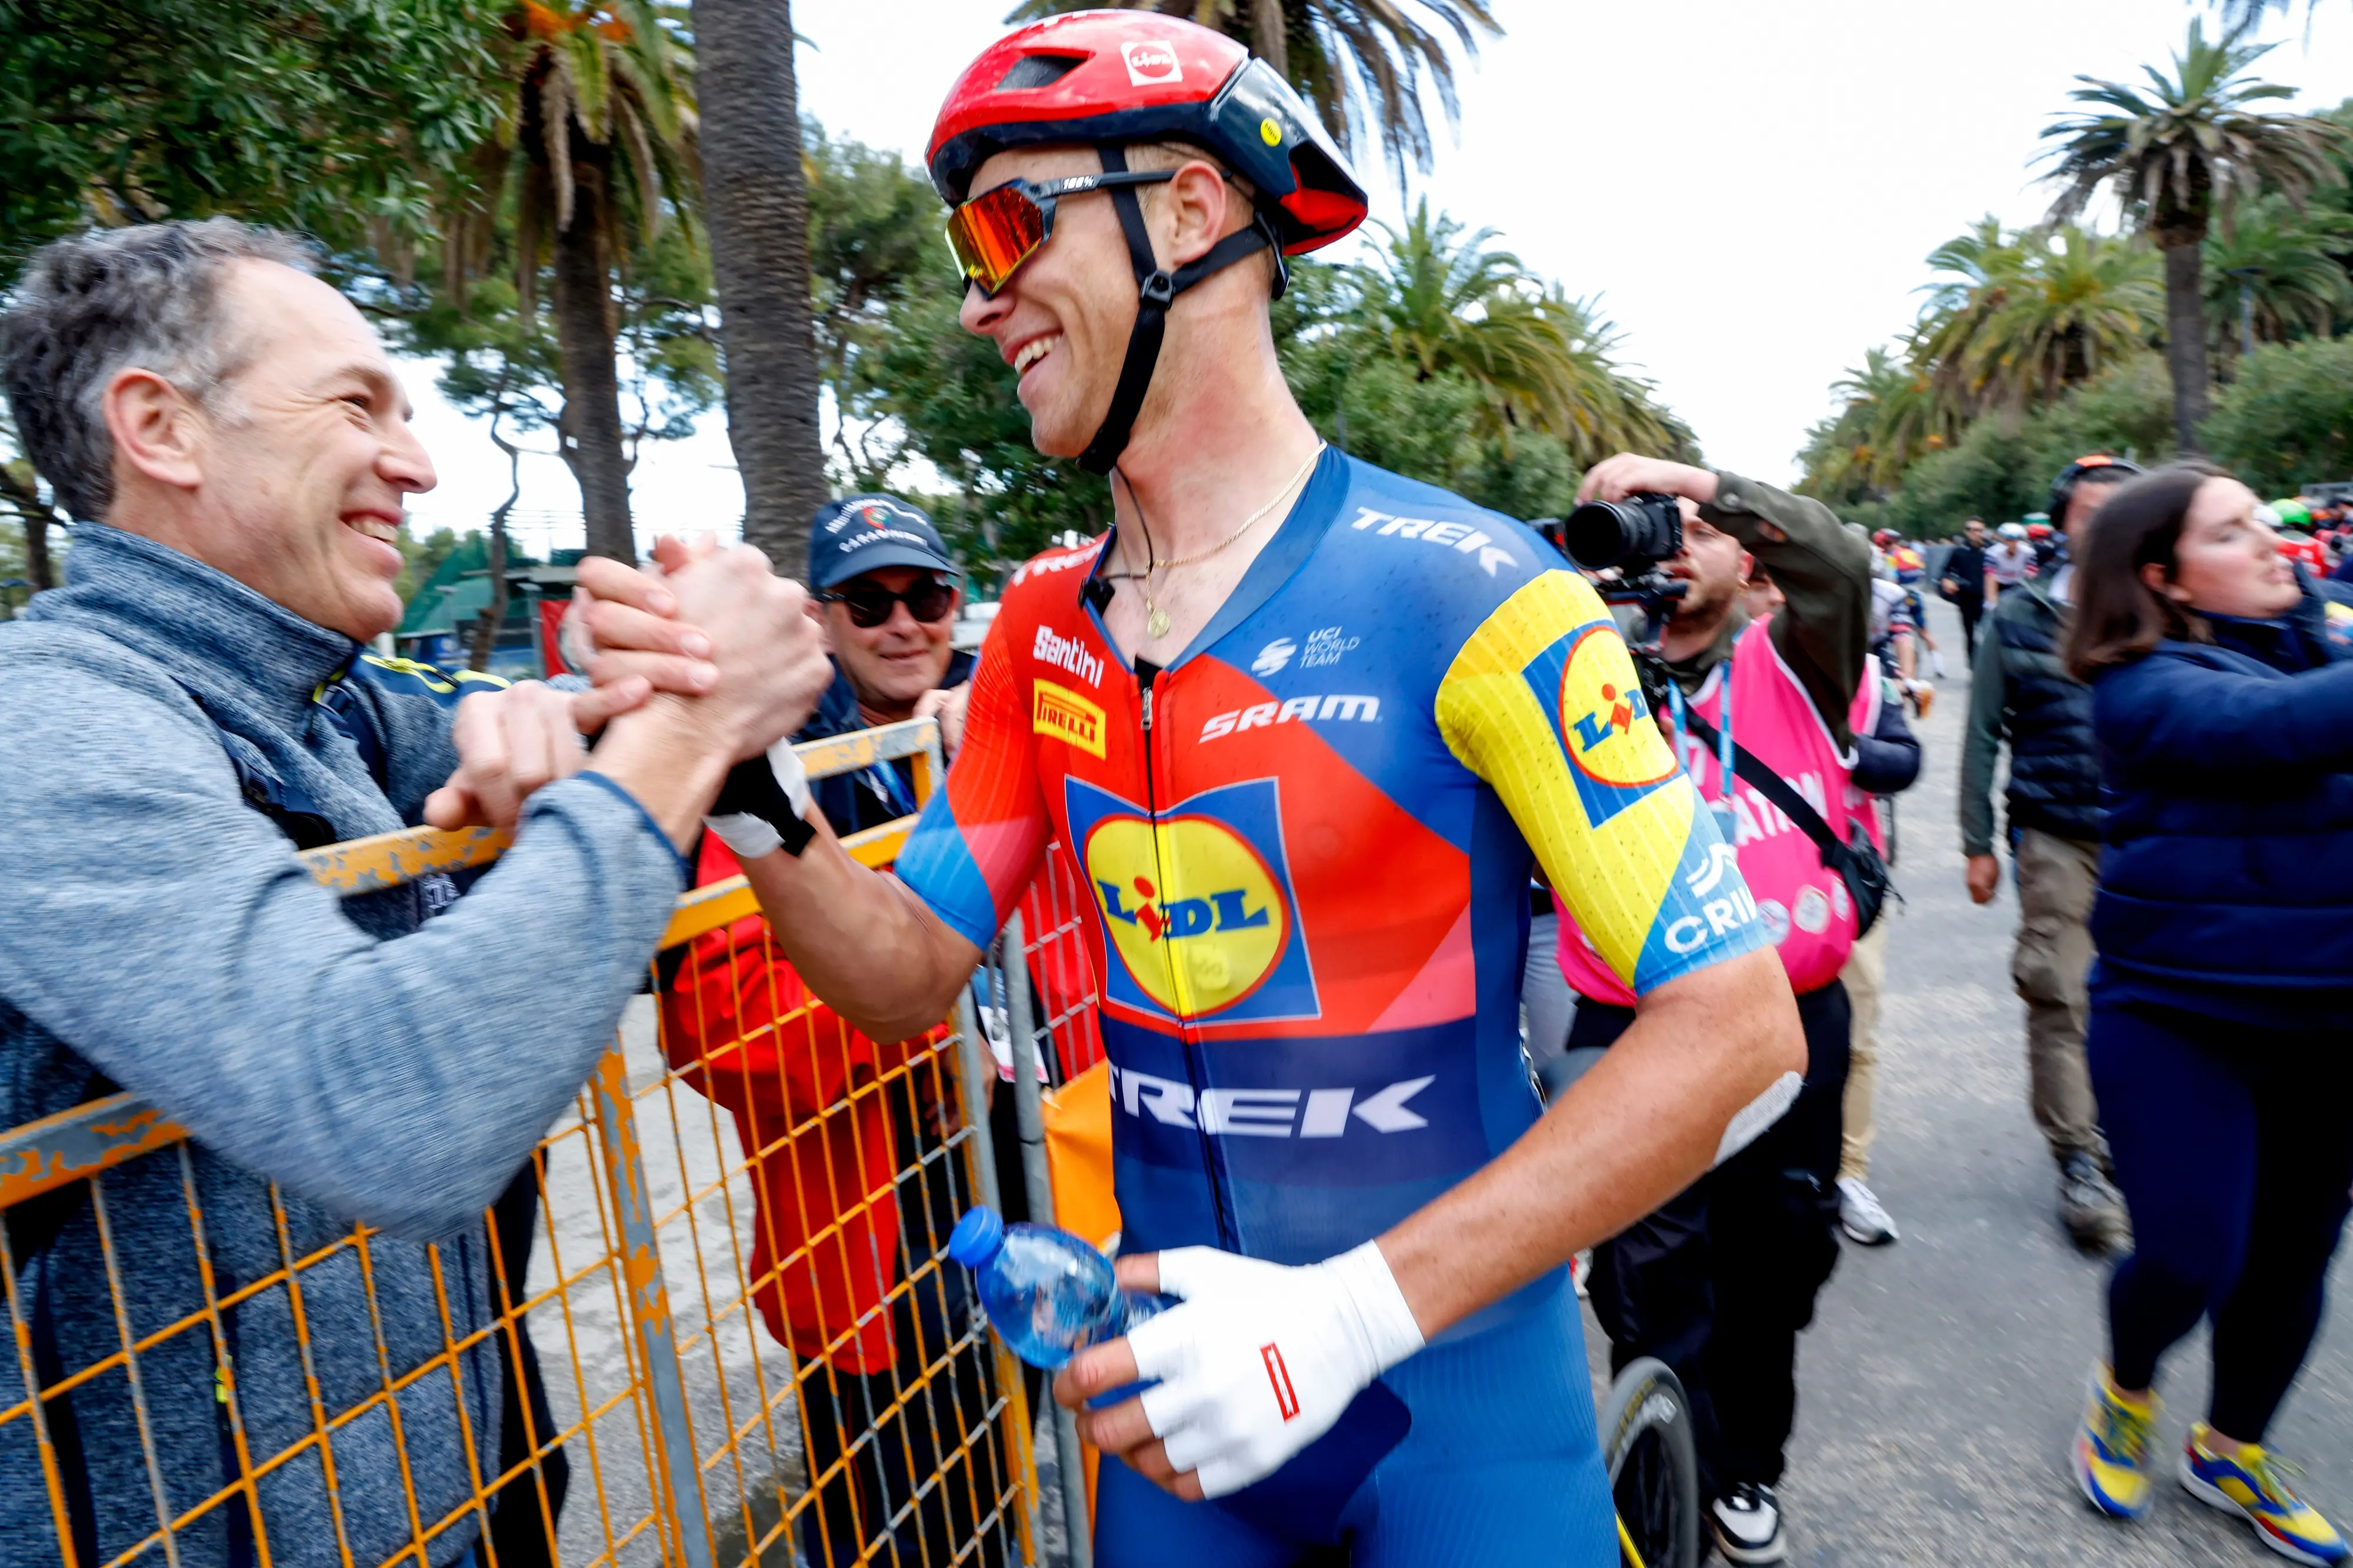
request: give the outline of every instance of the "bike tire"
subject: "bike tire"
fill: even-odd
[[[1695,1438],[1688,1399],[1675,1373],[1662,1362],[1646,1356],[1630,1363],[1614,1379],[1598,1424],[1613,1500],[1625,1540],[1631,1540],[1644,1568],[1697,1568],[1702,1550],[1701,1505]]]

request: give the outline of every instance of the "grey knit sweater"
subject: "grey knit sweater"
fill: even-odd
[[[479,1467],[496,1457],[499,1366],[487,1343],[397,1394],[398,1446],[386,1387],[489,1320],[489,1258],[480,1218],[608,1041],[682,884],[680,859],[634,800],[593,773],[552,785],[532,799],[515,847],[438,919],[415,886],[342,900],[311,881],[277,822],[248,804],[246,784],[272,780],[341,839],[410,825],[455,763],[448,710],[428,695],[368,689],[384,784],[314,697],[355,647],[192,559],[131,533],[89,523],[77,528],[68,582],[0,629],[0,1127],[74,1106],[112,1079],[182,1123],[216,1292],[230,1293],[370,1224],[369,1285],[348,1243],[296,1275],[326,1435],[259,1487],[271,1562],[375,1564],[413,1541],[401,1448],[436,1565],[465,1552],[476,1525],[432,1530],[471,1492],[467,1436]],[[80,1462],[67,1478],[75,1532],[91,1534],[102,1562],[220,1488],[230,1431],[211,1336],[201,1321],[137,1356],[145,1436],[121,1369],[70,1394]],[[166,1149],[106,1176],[103,1211],[134,1337],[205,1309],[181,1151]],[[12,1217],[37,1355],[69,1373],[121,1348],[95,1205],[75,1189],[40,1226]],[[318,1434],[288,1289],[281,1283],[223,1315],[248,1450],[260,1462]],[[49,1497],[27,1421],[0,1427],[0,1564],[58,1562]],[[178,1561],[194,1568],[250,1560],[246,1531],[217,1509],[178,1534]],[[447,1323],[426,1244],[439,1241]]]

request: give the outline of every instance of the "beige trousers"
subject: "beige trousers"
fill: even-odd
[[[2028,1004],[2027,1039],[2032,1114],[2057,1162],[2077,1152],[2100,1152],[2104,1146],[2084,1053],[2088,1009],[2088,971],[2095,955],[2088,926],[2097,889],[2098,846],[2028,828],[2020,837],[2015,857],[2021,917],[2010,971],[2018,993]]]
[[[1840,976],[1848,993],[1852,1014],[1850,1068],[1843,1093],[1841,1178],[1862,1179],[1867,1175],[1869,1150],[1874,1134],[1873,1107],[1877,1057],[1876,1033],[1881,1009],[1892,910],[1883,910],[1873,928],[1856,942]]]

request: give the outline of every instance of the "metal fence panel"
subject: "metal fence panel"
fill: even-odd
[[[986,1103],[993,1071],[968,993],[949,1022],[900,1048],[866,1042],[773,964],[755,902],[739,878],[682,897],[649,985],[566,1115],[543,1139],[478,1237],[428,1248],[429,1301],[381,1271],[382,1233],[317,1226],[273,1188],[274,1267],[227,1269],[206,1229],[208,1153],[155,1109],[121,1093],[0,1133],[0,1276],[17,1358],[17,1397],[0,1394],[0,1447],[20,1443],[40,1479],[0,1561],[104,1564],[444,1563],[470,1535],[496,1568],[643,1564],[730,1568],[795,1562],[998,1564],[1039,1560],[1029,1413],[1018,1368],[974,1310],[944,1243],[956,1212],[996,1196]],[[417,831],[306,853],[314,878],[346,895],[495,858],[500,835]],[[935,725],[921,721],[800,748],[814,776],[915,758],[919,799],[944,775]],[[166,1192],[187,1214],[185,1255],[124,1256],[110,1215],[123,1192],[150,1206]],[[144,1321],[126,1280],[157,1268],[185,1268],[203,1306],[169,1322]],[[219,1454],[204,1475],[174,1473],[160,1430],[209,1407]],[[333,1278],[364,1285],[368,1322],[311,1321],[303,1288]],[[255,1421],[248,1393],[257,1377],[299,1391],[300,1431]],[[861,861],[887,866],[911,823],[844,840]],[[101,1268],[67,1274],[49,1251],[62,1234],[93,1240]],[[494,1387],[507,1404],[497,1452],[467,1410]],[[702,1007],[712,972],[746,976],[726,1019]],[[457,1436],[456,1455],[417,1447],[427,1430]],[[481,1322],[467,1303],[480,1276],[491,1310]],[[456,1464],[454,1490],[429,1472]]]

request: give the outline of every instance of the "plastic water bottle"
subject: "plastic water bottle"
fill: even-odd
[[[976,1272],[983,1305],[995,1330],[1024,1362],[1045,1370],[1059,1370],[1081,1349],[1121,1336],[1164,1308],[1161,1298],[1121,1289],[1109,1259],[1084,1239],[1052,1226],[1007,1222],[992,1209],[976,1205],[964,1215],[948,1239],[949,1257]]]

